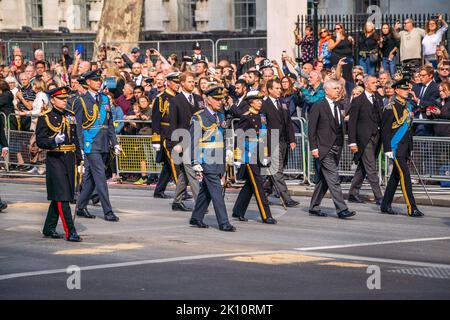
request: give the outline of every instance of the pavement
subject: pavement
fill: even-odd
[[[238,228],[236,233],[219,232],[212,205],[205,219],[210,229],[200,229],[188,226],[189,213],[175,212],[170,209],[171,200],[154,199],[150,189],[123,186],[110,188],[111,203],[121,222],[115,223],[105,222],[100,206],[89,206],[90,212],[98,217],[92,220],[76,218],[75,225],[84,242],[76,243],[42,238],[41,231],[48,207],[45,185],[40,182],[1,182],[0,195],[10,206],[0,214],[0,299],[206,299],[271,299],[450,299],[450,214],[448,208],[422,205],[425,218],[408,218],[403,204],[393,206],[403,214],[395,216],[382,215],[375,204],[349,204],[350,209],[358,211],[354,219],[338,220],[331,199],[324,199],[323,210],[330,215],[325,218],[308,216],[307,209],[310,199],[306,196],[294,196],[301,204],[296,208],[283,209],[276,198],[270,199],[276,204],[270,208],[278,222],[277,226],[261,224],[255,201],[252,199],[247,215],[249,222],[231,221]],[[228,189],[225,198],[229,214],[234,204],[238,189]],[[69,265],[79,267],[80,273],[67,272]],[[62,226],[58,225],[57,231],[63,233]],[[173,195],[173,185],[167,193]],[[193,207],[193,202],[188,200],[187,205]]]

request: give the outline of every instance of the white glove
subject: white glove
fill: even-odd
[[[83,166],[82,164],[78,166],[78,174],[82,175],[81,174],[83,173],[84,175],[85,171],[84,164]]]
[[[157,153],[158,152],[161,150],[161,145],[159,144],[153,144],[153,147]]]
[[[81,150],[82,159],[84,162],[85,158],[85,154],[84,150]]]
[[[269,160],[266,158],[265,157],[262,161],[262,165],[265,167],[267,167],[269,163]]]
[[[235,167],[239,169],[241,165],[241,162],[233,162],[234,166],[237,166]]]
[[[393,159],[394,155],[393,157],[393,152],[386,152],[385,154],[388,158]]]
[[[60,132],[55,136],[55,141],[57,145],[58,143],[58,145],[65,141],[65,134]]]
[[[234,154],[232,150],[226,150],[226,157],[229,158],[233,158]]]
[[[1,156],[4,158],[6,158],[7,154],[8,156],[9,148],[7,147],[3,147],[1,150]]]
[[[199,164],[197,164],[193,166],[192,169],[196,172],[202,172],[203,170],[202,166]]]
[[[120,146],[121,145],[115,145],[114,147],[114,151],[117,156],[121,155],[123,151]]]

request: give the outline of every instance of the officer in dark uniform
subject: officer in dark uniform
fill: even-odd
[[[171,98],[175,97],[178,93],[180,88],[180,72],[174,72],[166,75],[167,87],[161,94],[159,94],[156,98],[153,104],[152,111],[152,144],[157,153],[155,162],[164,163],[154,192],[154,198],[171,198],[167,195],[164,192],[171,177],[177,185],[179,169],[174,163],[171,156],[171,146],[170,144],[172,131],[170,127],[169,106]]]
[[[236,230],[229,222],[223,195],[223,189],[221,183],[221,178],[225,171],[224,140],[224,127],[226,127],[225,117],[221,111],[226,90],[222,87],[215,87],[205,91],[206,101],[206,108],[195,113],[191,121],[190,133],[191,137],[191,153],[193,169],[200,181],[200,191],[196,200],[190,221],[190,224],[202,228],[209,227],[203,221],[204,216],[211,201],[212,201],[220,230],[232,232]]]
[[[64,228],[66,240],[76,242],[82,241],[76,231],[72,218],[70,206],[70,201],[73,200],[77,170],[77,165],[80,164],[82,157],[76,131],[76,119],[74,113],[66,109],[67,103],[68,91],[68,87],[59,87],[46,92],[50,97],[50,101],[52,108],[39,117],[36,129],[36,141],[39,148],[47,150],[46,169],[47,198],[51,201],[44,226],[43,231],[44,236],[56,239],[63,237],[55,231],[58,220],[60,216]]]
[[[412,120],[411,113],[413,109],[411,103],[407,100],[410,92],[410,85],[403,79],[394,83],[393,87],[396,93],[396,97],[394,101],[386,106],[382,116],[382,134],[383,146],[386,156],[393,161],[393,168],[380,208],[382,213],[392,214],[396,214],[391,207],[392,201],[399,182],[400,182],[402,191],[407,207],[409,217],[422,217],[424,214],[417,208],[413,193],[408,162],[410,160],[413,147],[413,139],[411,129]]]
[[[4,122],[3,117],[0,116],[0,139],[1,153],[1,157],[6,158],[9,151],[7,138],[6,137]],[[7,204],[0,199],[0,212],[5,209],[7,208]]]
[[[261,175],[261,167],[267,167],[269,163],[269,132],[265,115],[260,113],[264,96],[259,91],[253,91],[248,93],[245,99],[249,105],[249,110],[241,116],[237,128],[243,130],[237,137],[237,146],[235,150],[235,164],[240,168],[237,177],[240,180],[246,177],[246,181],[240,192],[234,206],[232,217],[236,218],[240,221],[248,221],[244,216],[247,210],[252,194],[254,194],[263,223],[274,224],[278,222],[272,217],[267,197],[264,192],[262,176]]]
[[[105,165],[112,147],[116,155],[121,154],[122,150],[117,141],[110,109],[109,100],[107,96],[101,92],[101,70],[93,70],[82,75],[86,81],[89,87],[88,91],[77,99],[75,103],[75,108],[78,125],[77,128],[80,144],[86,159],[85,164],[85,173],[83,181],[82,190],[78,202],[78,207],[77,216],[88,218],[95,218],[95,216],[91,215],[86,208],[95,187],[97,191],[103,208],[105,220],[115,222],[120,220],[113,212],[109,198],[109,194],[106,180]]]
[[[197,40],[193,45],[192,49],[193,51],[192,59],[193,63],[194,64],[199,63],[197,62],[203,61],[207,64],[209,63],[208,58],[204,55],[202,55],[202,50],[199,42]]]

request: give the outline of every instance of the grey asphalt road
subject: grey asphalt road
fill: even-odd
[[[188,226],[189,214],[171,211],[170,200],[152,199],[150,190],[110,189],[113,207],[121,219],[118,224],[103,221],[101,207],[90,207],[90,212],[98,215],[95,220],[77,218],[76,227],[85,241],[81,243],[69,243],[63,240],[43,239],[41,230],[48,206],[44,185],[6,183],[0,187],[1,198],[9,202],[9,208],[0,214],[0,299],[299,299],[450,299],[450,213],[448,208],[421,207],[427,217],[420,219],[409,218],[405,215],[393,216],[380,215],[374,204],[349,205],[358,212],[353,220],[338,220],[330,200],[325,200],[323,209],[330,214],[327,218],[310,217],[307,212],[308,198],[298,197],[301,206],[284,211],[281,206],[272,206],[273,215],[280,222],[276,225],[265,225],[260,222],[256,204],[252,199],[247,223],[231,221],[238,228],[236,233],[225,233],[218,230],[212,205],[204,221],[212,226],[208,229],[199,229]],[[237,195],[235,190],[229,190],[225,199],[230,213]],[[79,266],[80,274],[66,273],[69,266]],[[67,284],[78,284],[74,279],[79,279],[80,289],[69,290]],[[406,213],[406,208],[396,204],[397,209]],[[63,232],[60,224],[57,231]]]

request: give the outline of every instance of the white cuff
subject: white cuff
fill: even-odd
[[[356,143],[352,143],[347,146],[351,147],[356,146],[358,145]]]

